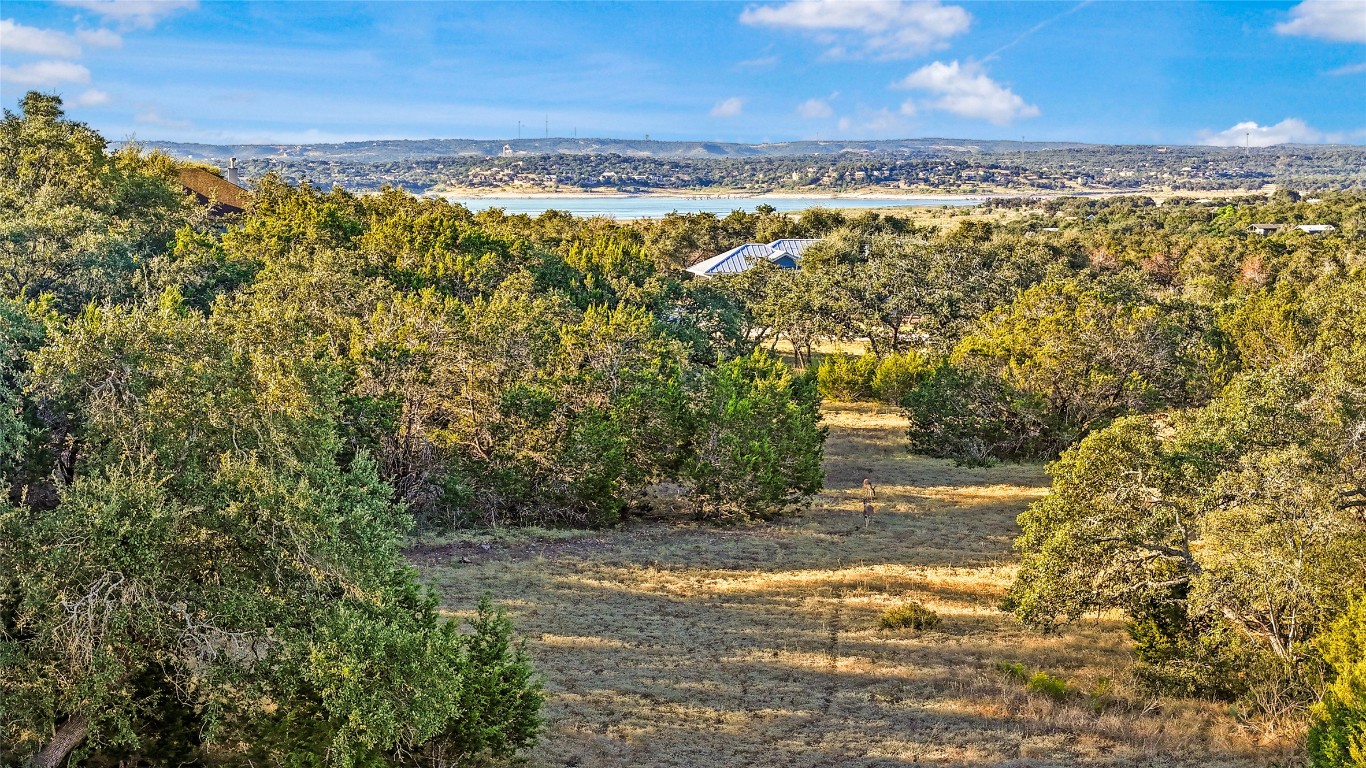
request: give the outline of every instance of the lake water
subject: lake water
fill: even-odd
[[[716,198],[653,195],[649,196],[573,196],[530,198],[504,197],[449,197],[452,202],[460,203],[474,211],[500,207],[508,214],[538,215],[549,209],[566,211],[576,216],[605,216],[620,219],[659,218],[671,212],[686,213],[708,212],[723,216],[735,210],[754,211],[759,205],[769,205],[781,212],[801,211],[814,207],[833,209],[858,209],[900,207],[970,206],[980,202],[976,199],[886,198],[801,198],[733,197]]]

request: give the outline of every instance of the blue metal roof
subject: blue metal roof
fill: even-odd
[[[769,244],[770,248],[793,255],[795,257],[800,257],[805,251],[805,250],[819,241],[819,239],[813,238],[789,238],[776,240]]]
[[[688,271],[703,277],[710,277],[722,274],[732,274],[747,271],[759,260],[768,260],[783,268],[795,268],[803,252],[819,240],[812,238],[790,238],[777,240],[770,244],[747,243],[736,247],[689,267]]]
[[[741,245],[698,263],[688,268],[690,272],[703,276],[743,272],[749,269],[757,260],[770,258],[775,252],[769,245],[748,243]]]

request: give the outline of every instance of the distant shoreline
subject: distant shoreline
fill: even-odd
[[[967,194],[957,193],[918,193],[905,190],[885,190],[873,188],[839,193],[821,192],[806,193],[798,192],[753,192],[735,191],[723,193],[708,193],[677,191],[654,191],[630,193],[615,190],[607,191],[580,190],[544,192],[491,191],[482,188],[477,190],[471,189],[446,189],[439,192],[427,191],[424,196],[451,199],[522,199],[611,198],[624,199],[637,198],[687,199],[692,200],[757,199],[787,200],[830,199],[873,199],[942,200],[948,202],[980,201],[992,197],[1006,196],[996,193]]]
[[[1116,190],[1112,189],[1087,189],[1032,191],[1016,190],[997,190],[975,193],[920,192],[907,190],[870,187],[842,192],[749,192],[738,190],[723,192],[697,192],[666,190],[655,190],[629,193],[616,190],[505,191],[482,188],[449,188],[439,192],[425,191],[420,196],[451,200],[464,199],[552,200],[597,198],[608,199],[668,199],[691,200],[759,199],[784,200],[941,200],[946,203],[983,202],[990,199],[1087,197],[1096,198],[1131,196],[1144,196],[1159,200],[1178,198],[1231,198],[1272,194],[1278,187],[1274,183],[1256,189],[1185,190],[1157,189]]]

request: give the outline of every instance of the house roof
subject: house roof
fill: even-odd
[[[805,250],[819,241],[817,238],[790,238],[776,240],[769,244],[769,247],[777,251],[781,251],[799,257],[805,252]]]
[[[216,202],[214,213],[218,214],[239,212],[245,209],[249,200],[249,191],[202,168],[183,168],[178,171],[179,181],[185,189],[194,194],[203,204],[212,200]]]
[[[732,274],[747,271],[759,260],[768,260],[786,268],[794,268],[804,251],[819,240],[814,238],[790,238],[777,240],[769,244],[749,243],[741,245],[688,267],[688,271],[703,277],[710,277],[722,274]]]
[[[781,254],[767,245],[750,243],[736,247],[698,263],[688,268],[689,271],[702,276],[710,276],[743,272],[749,269],[758,260],[766,260]]]

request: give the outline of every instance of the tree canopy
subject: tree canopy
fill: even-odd
[[[63,116],[59,98],[29,93],[0,136],[0,476],[7,491],[0,513],[0,759],[58,766],[73,756],[91,766],[128,761],[262,765],[440,765],[512,757],[538,732],[541,689],[507,619],[489,600],[464,620],[444,616],[401,555],[408,532],[475,524],[611,525],[636,509],[651,486],[669,481],[689,489],[694,516],[728,522],[780,514],[820,488],[821,432],[813,379],[754,349],[732,297],[691,281],[631,226],[559,216],[508,217],[388,190],[368,197],[261,179],[244,213],[215,219],[178,185],[176,161],[129,146],[111,153],[98,133]]]

